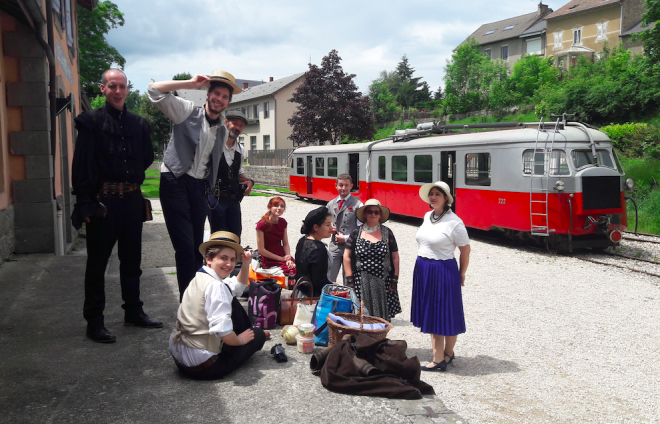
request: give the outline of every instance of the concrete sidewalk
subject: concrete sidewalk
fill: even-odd
[[[15,257],[0,268],[0,423],[104,423],[109,422],[154,423],[186,422],[261,423],[304,422],[327,423],[396,423],[467,422],[450,411],[435,397],[414,402],[342,395],[327,391],[309,370],[309,356],[298,353],[294,346],[286,346],[289,363],[277,364],[270,354],[271,345],[284,342],[275,330],[271,341],[242,368],[222,380],[211,382],[200,382],[187,379],[178,372],[167,349],[169,334],[175,323],[178,297],[174,267],[143,269],[141,288],[145,311],[152,317],[164,321],[163,329],[145,329],[123,326],[117,256],[112,256],[106,277],[106,326],[119,340],[109,345],[94,343],[85,337],[85,322],[82,316],[83,284],[86,256],[79,248],[78,255],[59,257],[48,255],[26,255]],[[421,408],[429,405],[440,416],[433,419]]]

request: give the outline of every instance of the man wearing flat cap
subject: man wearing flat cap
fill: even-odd
[[[238,141],[239,136],[248,122],[244,114],[238,110],[231,110],[226,113],[225,125],[228,131],[228,137],[224,145],[214,189],[208,196],[209,214],[209,220],[212,234],[218,231],[227,231],[237,235],[240,239],[242,231],[242,217],[240,203],[243,197],[249,194],[255,182],[245,175],[242,165],[245,156],[243,147]]]
[[[156,82],[149,84],[147,92],[149,98],[173,123],[172,133],[161,168],[160,199],[166,224],[175,252],[178,285],[181,297],[204,259],[197,249],[203,240],[204,226],[208,210],[207,195],[213,187],[217,178],[224,144],[228,136],[228,131],[221,119],[221,114],[230,103],[233,95],[241,92],[232,74],[222,71],[214,71],[210,76],[197,74],[189,80]],[[171,94],[174,90],[207,88],[207,101],[203,107],[196,107],[193,102]]]

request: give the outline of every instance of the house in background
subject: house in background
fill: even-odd
[[[70,216],[75,199],[71,192],[71,168],[75,135],[73,117],[90,107],[88,102],[82,100],[79,82],[79,60],[77,26],[77,11],[80,6],[90,10],[97,5],[97,0],[1,0],[0,5],[0,248],[0,264],[13,253],[30,253],[39,252],[65,254],[73,244],[77,234],[71,225]],[[52,17],[52,22],[48,22],[47,17]]]
[[[271,77],[269,82],[254,87],[250,87],[242,92],[234,96],[227,110],[241,110],[246,116],[249,122],[240,138],[240,142],[244,145],[246,153],[251,150],[266,150],[293,149],[293,142],[288,138],[292,132],[292,127],[288,124],[288,120],[297,109],[297,105],[289,101],[295,91],[304,80],[305,72],[275,80]]]
[[[636,32],[643,31],[640,24],[641,16],[644,11],[644,0],[572,0],[551,14],[546,17],[548,39],[546,56],[553,56],[557,58],[557,63],[565,67],[576,65],[579,56],[585,56],[591,61],[602,51],[605,44],[610,48],[616,47],[620,41],[628,42],[628,45],[639,52],[641,51],[641,43],[629,41],[630,35]]]
[[[545,37],[542,24],[532,31],[530,30],[552,11],[548,6],[540,3],[536,12],[482,25],[471,35],[479,44],[482,52],[487,55],[490,60],[499,59],[506,60],[511,67],[524,53],[535,53],[542,52],[545,47]]]

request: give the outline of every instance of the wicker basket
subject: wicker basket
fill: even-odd
[[[364,307],[362,302],[361,302],[359,314],[345,313],[333,313],[337,316],[349,321],[361,323],[359,328],[350,327],[336,323],[328,317],[327,319],[327,323],[329,335],[329,346],[332,346],[338,343],[345,335],[352,334],[364,334],[376,340],[380,340],[385,339],[392,326],[388,321],[377,317],[367,316],[363,314]],[[378,323],[388,324],[385,329],[376,330],[364,329],[363,324],[376,324]]]

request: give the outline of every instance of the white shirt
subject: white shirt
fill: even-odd
[[[172,121],[174,125],[180,124],[188,118],[195,108],[193,102],[174,95],[170,93],[164,93],[152,86],[148,86],[147,93],[149,98],[161,112],[162,112]],[[218,125],[211,127],[206,119],[203,119],[200,140],[195,152],[195,156],[191,167],[186,173],[195,179],[204,179],[208,175],[209,169],[209,159],[215,142],[218,126],[223,125],[222,116]],[[161,166],[161,172],[171,172],[164,162]],[[223,141],[226,145],[227,135]]]
[[[445,260],[454,258],[454,252],[456,248],[468,245],[470,241],[467,232],[466,228],[462,220],[450,211],[444,216],[440,222],[433,224],[430,220],[430,215],[435,211],[430,211],[424,215],[423,223],[416,233],[416,240],[418,243],[418,256],[430,259],[439,260]]]
[[[228,166],[231,167],[233,163],[235,152],[238,150],[241,156],[241,161],[243,162],[245,158],[244,148],[239,142],[238,140],[235,140],[231,148],[228,146],[227,139],[224,144],[223,150],[224,156]],[[244,174],[244,170],[242,166],[239,170],[239,175]]]
[[[220,338],[230,334],[233,330],[233,324],[231,320],[231,304],[234,296],[242,294],[246,286],[238,281],[236,277],[229,277],[221,280],[214,270],[204,265],[203,269],[216,280],[212,283],[208,285],[205,291],[205,310],[210,327],[209,332],[210,334]],[[199,365],[215,355],[216,353],[201,349],[192,348],[181,343],[173,343],[173,337],[171,334],[169,342],[169,347],[172,354],[177,361],[181,364],[188,367]],[[224,287],[225,285],[229,287],[231,293]]]

